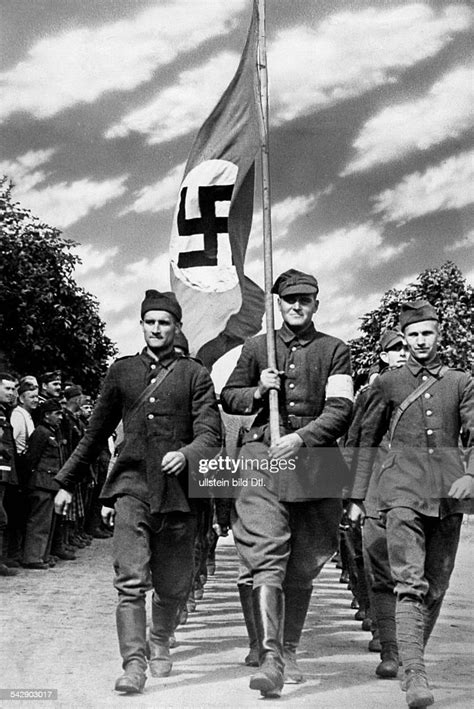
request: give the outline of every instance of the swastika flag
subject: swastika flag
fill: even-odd
[[[257,6],[254,1],[253,15],[245,47],[236,73],[222,97],[199,131],[188,158],[174,216],[170,244],[171,285],[183,309],[183,330],[190,344],[191,352],[196,353],[206,346],[202,353],[206,365],[211,366],[220,355],[260,329],[264,308],[264,292],[244,276],[244,262],[253,215],[254,179],[254,161],[260,145],[258,117],[258,76],[257,72],[258,26]]]

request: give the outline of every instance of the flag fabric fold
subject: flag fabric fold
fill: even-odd
[[[260,147],[257,56],[258,50],[258,8],[254,1],[252,19],[245,47],[235,75],[216,106],[201,128],[193,144],[185,169],[174,217],[170,243],[170,270],[171,286],[183,309],[183,330],[190,343],[191,353],[206,352],[205,360],[208,367],[229,349],[260,330],[264,309],[264,292],[244,276],[244,262],[252,222],[254,189],[254,162]]]

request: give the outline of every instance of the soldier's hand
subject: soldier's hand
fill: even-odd
[[[115,514],[115,509],[107,506],[102,506],[101,510],[101,514],[102,520],[105,525],[109,527],[113,527],[114,525]]]
[[[474,495],[474,478],[469,475],[465,475],[453,483],[448,493],[449,497],[460,500],[467,499]]]
[[[61,515],[61,516],[66,515],[68,508],[72,501],[72,494],[66,490],[61,488],[57,493],[55,497],[54,502],[55,510],[56,514]]]
[[[347,517],[350,522],[354,524],[362,524],[364,520],[366,515],[366,511],[363,503],[361,502],[351,501],[347,508]]]
[[[274,444],[269,448],[270,459],[287,459],[293,456],[295,456],[300,447],[303,445],[303,441],[297,433],[291,433],[283,436]]]
[[[275,369],[271,368],[266,369],[262,370],[259,382],[258,387],[255,393],[255,398],[262,398],[270,389],[274,389],[278,391],[280,388],[280,374],[282,373]]]
[[[183,453],[176,451],[170,451],[164,455],[161,466],[164,473],[168,475],[178,475],[185,467],[186,463],[186,459]]]

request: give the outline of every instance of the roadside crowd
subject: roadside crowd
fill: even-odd
[[[93,408],[92,398],[72,382],[62,382],[60,371],[46,372],[39,381],[32,375],[19,376],[8,372],[0,372],[0,576],[14,576],[23,568],[39,570],[46,570],[56,565],[58,561],[74,561],[79,549],[89,546],[93,538],[108,538],[113,533],[101,523],[99,493],[106,476],[111,453],[108,448],[102,451],[93,464],[89,466],[84,482],[76,486],[72,504],[64,517],[54,513],[54,496],[59,488],[53,478],[70,455],[83,435]]]

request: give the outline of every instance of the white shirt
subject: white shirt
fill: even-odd
[[[25,452],[27,446],[28,440],[35,428],[33,420],[30,413],[20,405],[17,405],[13,410],[11,414],[10,422],[13,429],[13,435],[16,447],[17,453],[21,454]]]

